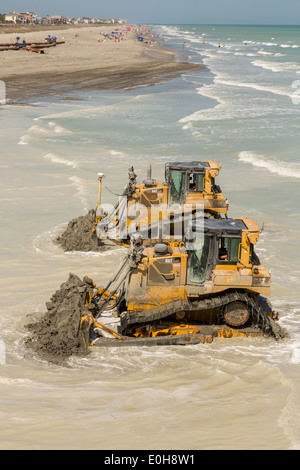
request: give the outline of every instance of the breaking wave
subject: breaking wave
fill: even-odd
[[[45,154],[44,158],[51,161],[52,162],[58,164],[73,167],[71,168],[75,168],[79,165],[74,161],[70,161],[63,158],[59,157],[52,153],[50,153],[46,155]]]
[[[294,95],[290,92],[284,89],[273,87],[262,85],[260,85],[256,83],[236,82],[237,81],[224,80],[216,79],[215,82],[220,84],[237,87],[253,89],[259,91],[270,93],[277,95],[291,97]]]
[[[250,164],[256,167],[263,168],[274,174],[285,177],[300,178],[300,164],[287,163],[283,161],[278,160],[269,158],[251,151],[242,151],[239,155],[239,159],[241,162]]]
[[[268,52],[261,49],[261,51],[260,49],[257,53],[261,55],[273,55],[273,52]]]
[[[267,70],[271,70],[273,72],[277,72],[294,71],[298,73],[300,70],[300,65],[292,62],[271,62],[259,60],[256,60],[251,63],[254,65],[263,68]]]
[[[77,197],[81,200],[82,203],[85,210],[87,211],[90,209],[89,196],[90,192],[88,188],[89,188],[89,182],[77,176],[73,176],[69,178],[69,179],[74,187],[75,187],[77,191],[75,195]]]
[[[72,132],[58,125],[54,122],[49,122],[48,124],[48,128],[40,127],[42,126],[35,125],[29,128],[26,134],[21,137],[19,142],[17,143],[20,145],[27,145],[33,140],[37,138],[39,138],[39,136],[44,136],[49,137],[59,135],[67,135],[72,133]]]

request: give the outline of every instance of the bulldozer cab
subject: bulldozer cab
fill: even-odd
[[[229,219],[203,219],[205,220],[196,221],[187,228],[187,241],[186,246],[189,253],[188,270],[188,283],[193,284],[199,284],[203,283],[211,277],[212,270],[219,266],[224,269],[235,268],[242,265],[242,251],[247,252],[248,256],[243,256],[243,265],[250,266],[252,262],[250,258],[253,251],[253,246],[246,236],[248,229],[243,220]],[[244,242],[244,250],[242,249]]]
[[[190,198],[193,202],[198,195],[199,203],[203,196],[204,195],[221,193],[221,189],[215,183],[215,179],[220,169],[220,165],[214,162],[208,161],[203,162],[193,162],[171,163],[166,163],[165,174],[166,183],[169,187],[169,204],[172,205],[188,203]]]
[[[147,178],[141,183],[137,183],[134,169],[130,167],[128,184],[119,200],[118,204],[107,213],[103,212],[99,213],[101,198],[101,180],[103,175],[99,177],[99,192],[98,209],[95,220],[95,225],[92,230],[93,234],[93,241],[97,247],[104,240],[110,240],[119,244],[128,244],[130,236],[133,230],[143,230],[144,240],[157,238],[151,235],[155,232],[158,221],[158,213],[162,210],[167,214],[167,218],[173,218],[170,222],[170,232],[174,231],[174,213],[178,217],[177,226],[181,218],[183,224],[185,218],[192,214],[196,216],[200,213],[204,213],[205,217],[218,218],[225,214],[227,218],[228,202],[221,190],[215,183],[215,179],[220,169],[220,165],[212,161],[194,162],[167,163],[165,167],[165,183],[157,182],[152,178],[150,164],[147,174]]]
[[[207,259],[210,252],[213,265],[228,266],[252,267],[255,264],[259,264],[258,259],[254,251],[254,246],[258,240],[260,230],[256,223],[252,220],[247,218],[239,219],[209,219],[197,220],[190,223],[187,229],[187,239],[186,246],[193,256],[202,261],[201,266]]]
[[[206,219],[191,221],[187,228],[184,244],[176,246],[161,244],[145,248],[144,253],[148,265],[147,286],[158,286],[173,287],[183,285],[187,286],[187,294],[193,290],[188,286],[194,286],[197,295],[216,292],[232,288],[245,288],[268,295],[270,287],[270,275],[261,264],[254,251],[254,246],[258,239],[260,230],[254,221],[247,218],[239,219],[220,219]]]

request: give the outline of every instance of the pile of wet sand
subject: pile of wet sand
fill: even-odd
[[[54,240],[64,251],[82,251],[86,252],[91,251],[101,251],[105,250],[105,246],[97,246],[93,243],[92,238],[92,229],[94,225],[95,221],[95,217],[96,213],[94,209],[90,209],[86,215],[77,217],[73,219],[68,223],[67,227],[63,233]]]
[[[84,346],[81,338],[80,325],[81,317],[88,312],[85,303],[86,296],[92,289],[86,278],[82,280],[71,272],[67,281],[63,283],[46,304],[47,312],[35,322],[26,325],[29,334],[25,342],[26,347],[42,359],[57,364],[64,364],[71,355],[86,355],[87,351]]]
[[[47,312],[42,315],[33,315],[34,321],[25,326],[29,334],[25,341],[25,346],[42,359],[48,362],[59,364],[64,364],[71,355],[86,355],[88,353],[83,344],[80,329],[81,317],[89,312],[85,306],[86,297],[92,288],[87,277],[82,280],[76,275],[70,273],[68,278],[52,296],[49,302],[46,303]],[[96,246],[92,240],[92,230],[95,220],[95,210],[91,208],[86,215],[75,218],[70,221],[63,233],[54,240],[64,251],[101,251],[110,249],[110,246]]]

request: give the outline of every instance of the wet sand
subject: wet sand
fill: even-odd
[[[24,38],[28,42],[43,42],[48,35],[53,35],[65,43],[44,50],[43,55],[24,50],[0,52],[0,80],[4,81],[6,85],[7,100],[21,101],[34,96],[47,96],[62,93],[66,94],[74,90],[107,89],[121,89],[154,84],[189,71],[199,70],[203,66],[183,61],[178,61],[175,52],[162,47],[161,39],[149,37],[147,41],[140,41],[136,38],[140,33],[144,35],[147,31],[139,30],[132,24],[129,31],[127,31],[128,25],[122,26],[104,25],[106,26],[72,28],[64,30],[55,30],[31,32],[24,34],[19,34],[21,42]],[[18,32],[1,34],[0,43],[14,43]],[[123,35],[123,40],[117,41],[103,36],[115,30]]]

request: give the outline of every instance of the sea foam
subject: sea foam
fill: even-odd
[[[72,133],[72,132],[58,125],[54,122],[49,122],[47,128],[36,125],[32,126],[27,130],[26,134],[21,137],[19,142],[17,143],[20,145],[27,145],[36,139],[37,139],[41,136],[49,137],[57,135],[67,135]]]
[[[44,156],[45,159],[49,160],[54,163],[62,165],[69,166],[73,168],[75,168],[78,166],[77,162],[68,160],[60,157],[52,153],[49,153]]]
[[[260,60],[256,60],[251,63],[254,65],[263,68],[267,70],[272,70],[270,71],[274,72],[296,71],[294,72],[300,71],[300,65],[292,62],[273,62]]]
[[[73,176],[69,178],[69,179],[74,187],[75,187],[77,191],[75,195],[77,197],[80,199],[83,205],[85,210],[87,211],[90,209],[89,196],[90,192],[88,188],[89,188],[89,182],[77,176]]]
[[[259,83],[238,82],[230,80],[216,79],[215,82],[220,84],[237,87],[254,89],[255,90],[274,94],[283,96],[292,97],[294,93],[286,91],[282,88],[273,87],[257,84]]]
[[[267,170],[271,173],[284,177],[296,178],[300,178],[300,164],[289,163],[261,155],[251,151],[243,151],[239,153],[239,160],[244,163],[247,163],[259,168],[263,168]]]

